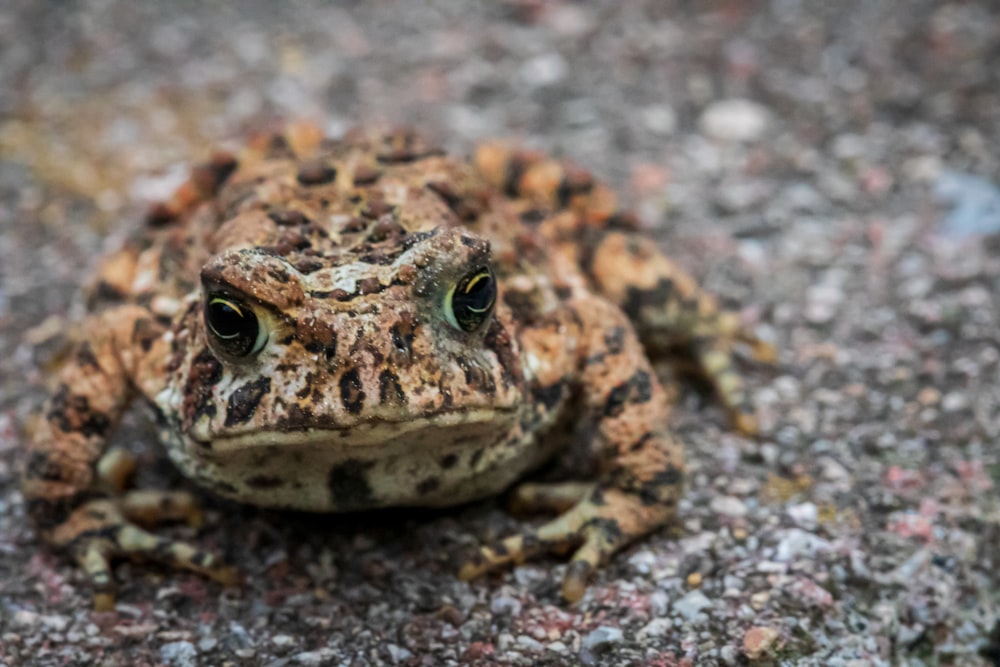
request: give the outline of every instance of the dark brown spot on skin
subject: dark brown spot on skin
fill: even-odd
[[[111,424],[108,415],[91,409],[88,398],[84,396],[71,394],[69,386],[63,384],[51,398],[50,407],[47,418],[51,423],[64,432],[68,433],[77,432],[87,438],[94,437],[104,437],[109,431]]]
[[[536,226],[546,219],[549,215],[549,212],[545,209],[528,209],[520,214],[520,219],[523,224],[530,226]]]
[[[85,368],[100,369],[98,361],[89,342],[84,342],[77,347],[76,354],[76,363],[80,366]]]
[[[357,257],[359,262],[381,266],[385,266],[393,263],[399,254],[398,249],[387,249],[383,247],[378,247]]]
[[[177,212],[165,203],[161,202],[157,202],[151,206],[146,214],[144,222],[147,226],[155,228],[168,225],[176,221],[179,217]]]
[[[442,468],[447,470],[451,468],[457,463],[458,459],[458,454],[448,454],[440,459],[439,464]]]
[[[285,267],[269,267],[267,271],[268,275],[280,284],[286,284],[290,279],[290,275],[288,271]]]
[[[384,369],[379,376],[379,395],[381,404],[398,405],[404,404],[406,396],[397,376],[394,372],[388,369]]]
[[[505,382],[520,384],[522,380],[521,368],[513,349],[513,341],[509,333],[498,320],[494,319],[488,329],[483,341],[484,346],[495,353],[502,370]]]
[[[358,294],[365,295],[375,294],[381,291],[382,287],[377,277],[368,277],[358,281]]]
[[[443,181],[427,182],[426,187],[440,197],[444,201],[447,206],[453,210],[461,202],[462,198],[457,194],[449,183]]]
[[[208,186],[212,194],[215,194],[219,189],[229,178],[234,173],[238,166],[238,161],[236,157],[230,153],[223,151],[217,151],[211,157],[210,161],[205,165],[207,179],[204,185]]]
[[[393,345],[396,351],[408,361],[412,355],[412,346],[415,336],[416,324],[412,317],[401,317],[398,321],[394,323],[390,329],[390,334]]]
[[[503,193],[510,198],[515,198],[519,196],[520,181],[528,165],[520,156],[513,156],[507,165],[502,186]]]
[[[315,420],[312,411],[297,404],[293,404],[287,408],[285,418],[279,419],[277,424],[278,428],[288,430],[298,430],[310,427],[314,425]]]
[[[634,393],[631,399],[633,403],[644,403],[649,401],[652,396],[652,383],[650,375],[646,371],[638,370],[630,380]]]
[[[222,367],[220,363],[208,349],[204,349],[193,359],[184,392],[185,397],[182,408],[182,413],[186,419],[187,423],[193,423],[203,415],[214,416],[216,412],[216,407],[212,400],[212,390],[215,384],[220,380],[222,373]]]
[[[496,390],[496,384],[493,378],[486,370],[479,366],[463,359],[458,362],[464,370],[466,384],[473,389],[491,395],[495,394]]]
[[[664,469],[656,473],[653,478],[642,483],[638,490],[640,501],[645,505],[671,505],[675,504],[676,487],[683,482],[683,471],[671,464]]]
[[[446,182],[439,181],[427,183],[426,187],[440,197],[452,212],[462,221],[467,223],[476,220],[482,212],[482,206],[477,202],[469,198],[456,193],[450,184]]]
[[[646,433],[627,448],[631,452],[637,452],[646,447],[649,442],[653,437],[652,433]]]
[[[669,465],[664,469],[656,474],[650,483],[666,486],[675,486],[681,483],[684,475],[682,470],[673,465]]]
[[[603,414],[606,417],[617,417],[622,413],[630,391],[630,386],[628,382],[623,382],[612,389],[609,393],[604,405]]]
[[[539,404],[543,405],[546,409],[551,411],[561,402],[565,395],[565,383],[560,382],[549,386],[533,388],[532,393],[534,400]]]
[[[628,211],[620,211],[609,216],[605,222],[605,228],[609,230],[626,231],[634,231],[640,227],[640,222],[638,217],[634,212]]]
[[[605,230],[588,227],[584,227],[578,231],[578,263],[581,269],[588,274],[593,274],[593,261],[598,247],[607,239],[608,235]]]
[[[609,394],[604,406],[603,415],[610,417],[618,417],[623,411],[626,403],[641,404],[649,401],[652,396],[652,383],[650,375],[642,370],[638,370],[630,379],[614,387]]]
[[[303,386],[296,392],[296,396],[301,399],[305,399],[314,391],[315,385],[317,385],[319,380],[322,376],[311,371],[305,375]]]
[[[256,475],[245,480],[246,486],[257,489],[271,489],[279,487],[284,484],[284,480],[277,476],[271,475]]]
[[[471,469],[476,469],[481,459],[484,454],[485,450],[484,448],[480,448],[475,450],[470,458],[469,465]]]
[[[310,224],[311,220],[304,214],[298,210],[282,208],[276,208],[268,211],[268,217],[279,226],[300,226]]]
[[[371,199],[365,208],[359,212],[364,217],[372,220],[376,220],[394,213],[394,207],[382,199]]]
[[[617,520],[612,518],[595,518],[587,522],[588,527],[597,528],[601,535],[605,544],[619,544],[622,538],[622,531]]]
[[[604,342],[607,348],[607,353],[614,355],[620,354],[624,348],[625,328],[621,326],[616,326],[604,335]]]
[[[90,500],[99,496],[94,490],[87,490],[54,499],[35,497],[26,499],[26,510],[38,529],[46,530],[62,524],[72,512]]]
[[[571,174],[564,175],[556,191],[557,201],[558,208],[563,209],[567,207],[574,195],[584,195],[590,193],[593,189],[593,182],[589,175],[582,172],[580,176],[575,177]]]
[[[390,238],[396,238],[406,234],[406,230],[399,224],[399,222],[390,216],[382,216],[371,228],[368,239],[369,243],[378,243],[386,240]]]
[[[355,186],[369,185],[374,183],[381,177],[381,172],[373,167],[364,164],[356,166],[353,178]]]
[[[132,342],[139,345],[144,352],[148,352],[151,348],[153,343],[163,332],[163,326],[148,318],[140,318],[135,321],[132,333]]]
[[[266,157],[270,159],[285,158],[294,158],[294,152],[285,136],[278,134],[274,134],[269,138],[266,148]]]
[[[225,424],[228,427],[247,422],[252,418],[261,400],[271,389],[270,377],[263,376],[237,388],[230,397],[228,403]]]
[[[427,495],[438,489],[440,485],[440,480],[435,477],[430,477],[420,482],[417,486],[417,493],[420,495]]]
[[[484,252],[488,251],[488,242],[481,239],[463,234],[460,238],[461,243],[465,246],[471,248]]]
[[[536,296],[533,292],[508,289],[504,291],[502,297],[505,303],[513,312],[515,320],[526,325],[532,325],[537,323],[539,318],[539,303]]]
[[[195,168],[192,172],[191,180],[196,186],[198,191],[209,196],[214,196],[236,169],[238,165],[237,159],[231,153],[221,151],[213,154],[209,162]]]
[[[303,257],[295,261],[294,268],[300,273],[304,275],[310,274],[324,267],[324,263],[316,259],[308,257]]]
[[[404,251],[409,249],[418,244],[437,235],[439,228],[436,227],[426,231],[418,232],[408,235],[403,241],[403,247]]]
[[[89,301],[89,305],[108,302],[113,303],[122,301],[125,297],[125,293],[103,280],[99,280]]]
[[[358,414],[362,409],[366,395],[362,388],[360,377],[357,369],[351,369],[344,372],[341,376],[339,383],[341,401],[345,409],[349,414]]]
[[[310,162],[300,165],[297,175],[297,179],[300,184],[308,186],[325,184],[331,182],[335,179],[337,172],[335,168],[321,162]]]
[[[337,332],[328,326],[318,326],[313,320],[305,319],[297,322],[297,336],[303,343],[306,350],[315,354],[323,353],[328,360],[336,356],[338,340]]]
[[[368,480],[367,471],[372,467],[371,463],[354,459],[350,459],[340,464],[332,467],[328,475],[328,487],[331,497],[333,506],[339,509],[363,509],[371,507],[374,501],[374,495]]]
[[[651,308],[660,309],[668,302],[673,292],[673,282],[666,278],[661,278],[653,288],[647,289],[642,289],[631,287],[627,290],[625,301],[622,307],[630,319],[637,320],[643,308]]]
[[[62,468],[44,452],[36,451],[31,453],[26,463],[24,473],[26,478],[34,480],[51,481],[61,481],[63,477]]]

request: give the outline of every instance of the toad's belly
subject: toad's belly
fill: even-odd
[[[532,435],[509,430],[489,433],[471,426],[468,431],[452,426],[445,438],[434,432],[409,434],[406,438],[363,447],[344,445],[331,436],[328,442],[316,437],[304,444],[259,445],[228,452],[223,456],[206,456],[205,452],[193,452],[190,443],[175,442],[168,447],[172,460],[189,478],[222,496],[257,506],[321,512],[340,512],[394,506],[449,506],[498,493],[553,455],[555,447],[542,444]]]

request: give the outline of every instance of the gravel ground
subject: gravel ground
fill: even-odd
[[[0,7],[0,624],[0,665],[737,665],[1000,665],[1000,257],[1000,6],[987,0],[947,3],[922,0],[559,2],[555,0],[263,3],[38,2],[15,0]],[[775,368],[747,368],[766,430],[756,442],[727,432],[718,406],[685,384],[675,425],[688,447],[691,475],[679,522],[620,553],[576,607],[559,602],[557,583],[565,566],[549,559],[467,585],[454,578],[459,553],[518,526],[497,500],[444,512],[395,512],[325,518],[256,511],[205,497],[210,519],[202,530],[167,530],[221,551],[248,575],[245,587],[225,591],[194,576],[124,563],[117,568],[119,603],[114,613],[92,613],[87,585],[62,557],[40,548],[27,524],[15,476],[19,452],[65,324],[81,312],[74,293],[98,254],[183,177],[185,164],[283,117],[314,117],[335,134],[360,120],[413,124],[454,150],[466,153],[478,138],[504,136],[574,158],[623,191],[664,247],[780,345],[781,361]],[[133,418],[120,435],[143,456],[145,485],[185,484],[161,458],[142,419]]]

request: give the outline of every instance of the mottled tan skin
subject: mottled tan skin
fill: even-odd
[[[560,511],[558,519],[481,550],[460,570],[463,579],[552,550],[576,548],[562,588],[568,601],[580,598],[592,571],[628,542],[660,526],[672,516],[683,486],[683,448],[668,431],[668,399],[652,369],[648,356],[683,351],[715,388],[740,431],[754,433],[757,425],[743,384],[731,365],[731,347],[740,339],[762,360],[772,353],[634,230],[633,218],[618,211],[614,195],[582,170],[532,153],[486,144],[471,163],[443,155],[409,132],[356,132],[339,141],[323,139],[310,125],[293,125],[286,132],[257,138],[239,159],[220,154],[199,168],[171,200],[154,208],[136,238],[105,261],[92,288],[84,338],[62,368],[27,455],[23,489],[43,539],[71,553],[95,583],[98,608],[114,603],[109,560],[120,556],[155,557],[229,583],[236,575],[210,553],[153,535],[136,525],[199,517],[191,496],[178,492],[126,491],[130,458],[105,449],[123,411],[138,396],[153,407],[169,456],[184,474],[222,496],[266,507],[335,512],[395,505],[443,506],[501,492],[575,439],[591,449],[601,472],[592,482],[517,486],[514,502],[524,508]],[[254,316],[258,335],[249,354],[212,329],[219,298]],[[448,298],[474,284],[497,289],[491,308],[458,308]]]

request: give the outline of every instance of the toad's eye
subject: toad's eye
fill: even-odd
[[[244,357],[261,352],[268,339],[268,332],[249,307],[222,296],[210,296],[205,307],[205,317],[208,327],[222,351],[234,357]]]
[[[494,274],[488,266],[483,266],[467,274],[447,293],[444,304],[447,321],[454,327],[463,331],[470,332],[481,326],[490,317],[496,299],[497,289]]]

